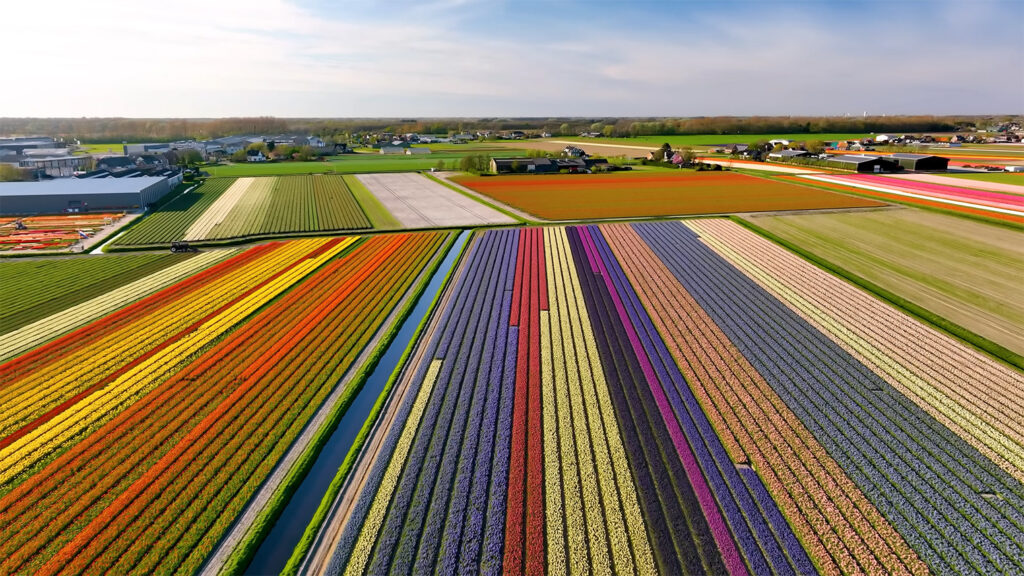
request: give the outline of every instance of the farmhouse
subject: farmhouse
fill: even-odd
[[[894,172],[902,169],[898,163],[878,156],[855,155],[831,156],[825,160],[825,166],[834,168],[859,172]]]
[[[894,160],[905,169],[919,171],[944,171],[948,169],[949,158],[931,155],[927,155],[907,153],[894,153],[889,157]]]
[[[167,178],[142,176],[134,178],[61,179],[39,182],[20,182],[0,183],[0,214],[53,214],[71,212],[101,211],[143,208],[154,203],[170,191],[170,182]]]
[[[268,158],[259,150],[246,150],[246,160],[249,162],[266,162]]]

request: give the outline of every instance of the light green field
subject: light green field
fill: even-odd
[[[1020,298],[1019,278],[1024,278],[1024,232],[979,221],[911,208],[872,211],[768,216],[753,215],[744,217],[759,227],[900,297],[1018,354],[1024,354],[1024,299]]]
[[[685,146],[703,146],[719,144],[748,144],[761,140],[784,139],[794,141],[818,140],[820,141],[851,140],[867,137],[871,134],[835,133],[824,133],[820,134],[768,134],[754,135],[750,134],[738,135],[686,135],[644,136],[629,138],[592,138],[570,137],[554,137],[550,140],[572,140],[584,143],[605,144],[613,144],[639,146],[655,145],[655,147],[667,142],[674,147]]]
[[[974,180],[992,182],[1024,186],[1024,173],[1007,173],[994,172],[990,173],[948,173],[943,175],[947,176],[970,180]]]
[[[356,199],[371,222],[374,228],[381,229],[396,229],[401,228],[401,224],[397,221],[367,188],[362,183],[359,179],[352,175],[345,175],[343,179],[349,190]]]
[[[443,160],[450,168],[466,155],[485,153],[479,150],[463,149],[458,153],[446,151],[424,155],[384,155],[377,153],[361,153],[336,156],[324,161],[298,162],[278,162],[239,164],[228,164],[216,166],[209,166],[202,168],[214,177],[264,176],[321,173],[344,174],[413,171],[428,170],[436,166],[439,160]],[[495,148],[503,153],[508,153],[508,150]]]
[[[111,143],[87,144],[82,144],[78,153],[83,154],[114,154],[119,155],[123,154],[124,146],[121,142],[115,142]]]

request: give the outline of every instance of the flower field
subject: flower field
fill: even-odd
[[[201,254],[138,254],[104,255],[79,258],[0,262],[0,297],[5,303],[0,314],[0,361],[6,360],[91,321],[98,319],[150,294],[167,287],[211,265],[237,254],[235,250],[218,250]]]
[[[354,478],[343,491],[344,513],[333,520],[329,559],[305,571],[335,574],[423,573],[784,574],[988,574],[1024,572],[1024,391],[1024,376],[726,219],[495,230],[476,233],[396,390]]]
[[[972,189],[930,182],[872,175],[860,174],[856,175],[802,175],[796,179],[808,179],[829,184],[832,188],[852,190],[860,194],[917,205],[938,208],[1020,224],[1024,224],[1024,197],[1015,193]]]
[[[320,175],[302,176],[219,178],[210,180],[194,191],[180,197],[155,212],[115,241],[114,246],[141,246],[166,243],[176,240],[196,241],[225,240],[286,234],[369,229],[373,226],[341,176]]]
[[[497,177],[463,176],[451,180],[504,203],[545,219],[560,220],[703,214],[880,206],[880,202],[793,184],[731,172],[687,172],[677,173],[658,172],[617,174],[557,175],[506,175]]]
[[[55,340],[0,365],[0,573],[195,573],[337,384],[451,235],[438,232],[359,238],[312,239],[272,243],[251,248]]]
[[[101,228],[115,223],[123,217],[124,213],[90,213],[88,214],[69,214],[42,216],[34,216],[19,218],[7,217],[0,219],[0,251],[53,250],[66,249],[81,240],[80,232],[91,238]],[[19,231],[16,226],[18,220],[27,228]]]

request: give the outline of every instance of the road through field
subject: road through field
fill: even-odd
[[[497,211],[432,181],[417,173],[361,174],[357,177],[405,228],[418,228],[485,225],[490,224],[514,224],[513,219]]]

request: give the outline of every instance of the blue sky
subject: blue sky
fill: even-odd
[[[264,115],[289,117],[566,116],[631,116],[1023,113],[1024,109],[1024,43],[1020,42],[1024,0],[753,1],[671,2],[440,0],[427,1],[345,2],[282,0],[138,2],[63,0],[5,6],[7,25],[0,41],[10,83],[0,93],[0,116],[79,116],[198,117]]]

